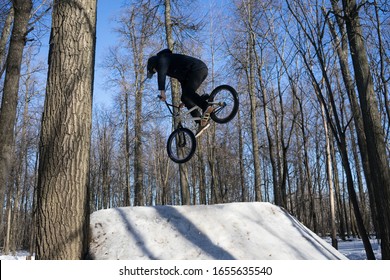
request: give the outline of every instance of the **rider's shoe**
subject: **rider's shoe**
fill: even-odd
[[[204,125],[203,127],[200,123],[199,125],[195,136],[196,138],[200,136],[210,125],[210,123],[206,123],[205,127]]]
[[[206,126],[206,123],[207,125],[210,118],[211,113],[215,110],[214,109],[212,106],[209,106],[204,112],[201,118],[201,126]]]

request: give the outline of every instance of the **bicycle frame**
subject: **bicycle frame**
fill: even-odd
[[[174,117],[175,121],[178,125],[178,127],[182,127],[181,123],[183,122],[190,121],[196,121],[202,119],[199,117],[194,117],[190,114],[195,110],[200,109],[198,106],[194,106],[194,107],[190,109],[185,111],[181,111],[181,107],[180,106],[176,106],[165,101],[165,103],[171,114]],[[173,112],[172,108],[177,108],[179,112],[175,113]]]
[[[165,101],[165,103],[169,110],[171,114],[174,118],[179,127],[180,127],[182,122],[189,121],[200,121],[202,117],[194,117],[190,114],[195,110],[201,110],[200,107],[196,106],[196,105],[190,109],[184,112],[181,111],[181,107],[180,106],[176,106]],[[211,105],[217,106],[215,112],[217,112],[226,106],[226,102],[212,102],[208,101],[208,104]],[[177,108],[178,112],[176,113],[175,114],[171,108]]]

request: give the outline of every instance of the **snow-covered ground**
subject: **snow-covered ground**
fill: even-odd
[[[347,241],[338,240],[338,248],[339,252],[340,252],[350,260],[367,260],[367,259],[363,243],[361,239],[350,239]],[[380,243],[375,239],[371,239],[371,243],[375,256],[377,260],[381,260],[381,254]],[[328,239],[329,241],[327,242],[331,243],[330,239]]]
[[[177,260],[198,259],[250,260],[261,259],[265,260],[310,259],[341,259],[346,258],[323,240],[313,233],[282,209],[269,203],[233,203],[229,204],[186,206],[128,207],[103,210],[91,214],[91,221],[92,233],[91,254],[94,259],[133,259]]]
[[[165,260],[184,260],[188,259],[197,260],[213,259],[260,260],[314,260],[343,259],[362,260],[366,259],[365,253],[361,240],[339,241],[339,252],[329,245],[329,239],[321,239],[284,210],[274,205],[267,203],[233,203],[227,204],[200,206],[169,206],[117,208],[97,211],[91,215],[91,254],[94,259],[103,260],[140,260],[144,259]],[[21,259],[26,259],[27,252],[20,252],[15,256],[0,256],[0,260]],[[373,240],[373,248],[378,259],[380,259],[380,245]]]
[[[339,252],[351,260],[365,260],[367,259],[362,241],[359,239],[352,239],[354,240],[345,241],[339,240]],[[20,251],[13,255],[0,255],[0,260],[26,260],[26,257],[30,254],[26,251]],[[379,260],[381,258],[380,251],[380,245],[374,239],[372,242],[373,249],[377,259]],[[324,239],[328,242],[330,242],[330,239]]]

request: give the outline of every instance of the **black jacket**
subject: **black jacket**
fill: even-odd
[[[205,67],[207,68],[206,64],[202,61],[196,58],[180,54],[175,54],[168,51],[162,51],[157,54],[157,58],[155,68],[158,74],[158,90],[165,90],[166,76],[176,78],[179,82],[184,83],[190,76],[194,72]]]

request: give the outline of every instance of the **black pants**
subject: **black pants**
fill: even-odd
[[[186,80],[181,82],[182,92],[181,100],[189,110],[196,105],[200,107],[204,112],[208,106],[207,100],[206,102],[201,96],[196,93],[196,91],[207,77],[208,71],[207,67],[203,67],[195,71],[192,71],[187,74]],[[190,113],[194,117],[201,117],[201,113],[197,110],[195,110]]]

